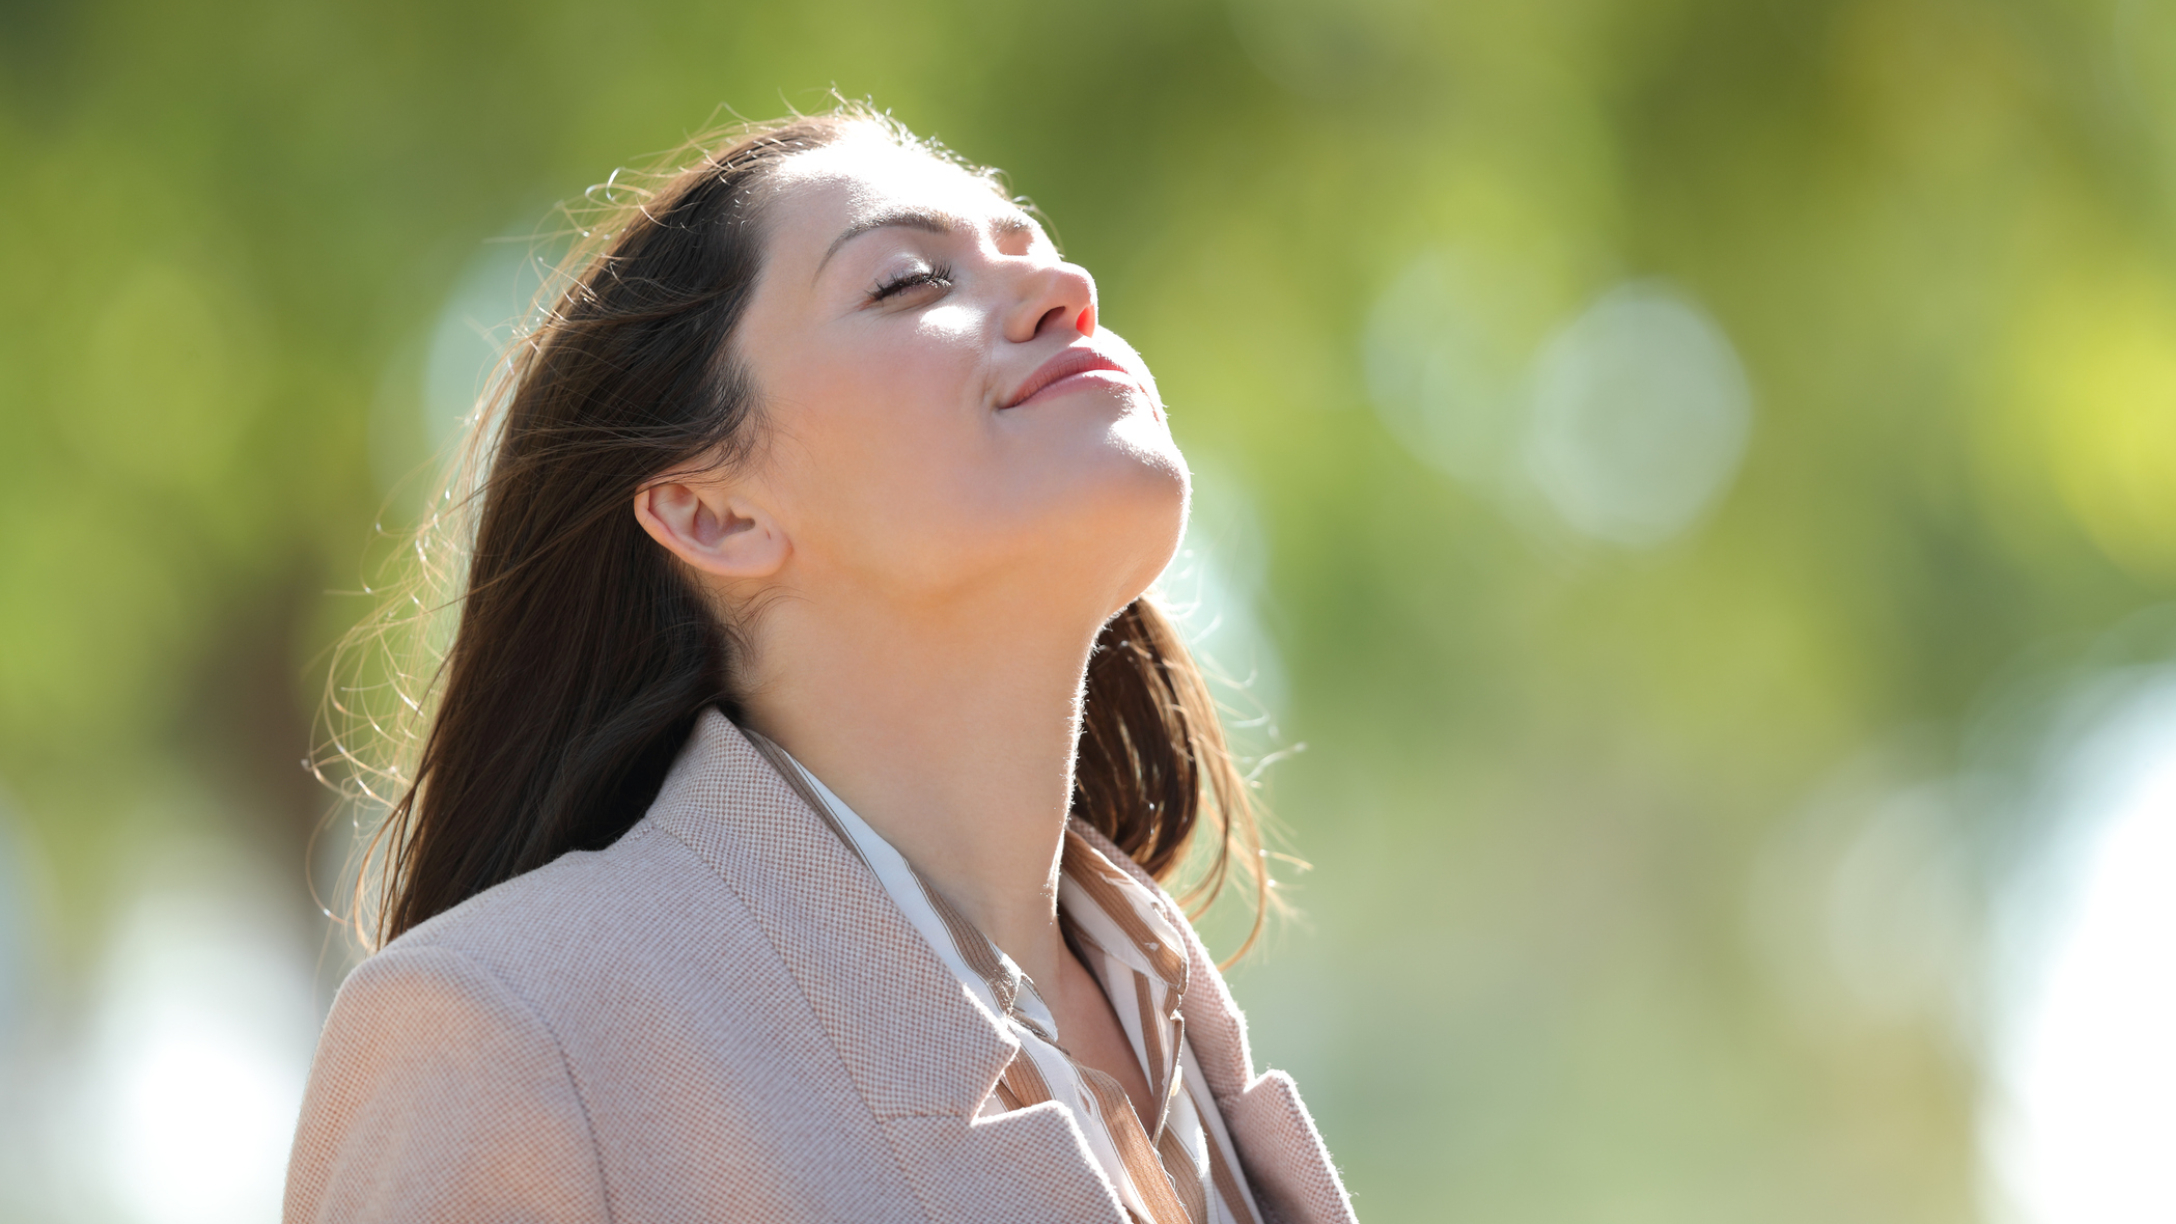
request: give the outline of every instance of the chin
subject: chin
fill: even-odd
[[[975,517],[984,544],[963,549],[971,570],[1003,571],[1061,605],[1113,614],[1150,587],[1175,555],[1184,532],[1191,493],[1191,473],[1165,427],[1147,412],[1138,410],[1089,430],[1074,431],[1062,444],[1039,449],[1001,480],[982,484],[989,497]]]
[[[1116,588],[1113,615],[1148,589],[1170,564],[1183,538],[1191,501],[1191,476],[1183,457],[1164,431],[1159,430],[1161,445],[1125,447],[1124,461],[1096,500],[1100,503],[1091,518],[1092,551],[1106,553]]]

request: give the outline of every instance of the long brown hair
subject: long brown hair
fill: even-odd
[[[353,923],[366,944],[387,941],[486,889],[576,850],[607,847],[642,817],[699,716],[714,706],[735,719],[735,641],[666,552],[641,531],[629,507],[643,481],[692,463],[744,464],[761,441],[761,407],[728,345],[761,267],[761,184],[782,160],[865,126],[936,157],[952,156],[863,106],[747,126],[698,142],[666,169],[592,190],[602,216],[585,218],[539,320],[515,346],[470,430],[466,487],[449,493],[415,544],[421,578],[466,576],[436,603],[410,590],[387,620],[357,635],[370,658],[393,660],[375,686],[399,700],[370,709],[370,686],[336,670],[330,710],[376,746],[332,739],[357,794],[387,811],[364,856]],[[1214,831],[1185,896],[1203,908],[1235,872],[1253,885],[1256,935],[1270,894],[1249,787],[1226,748],[1215,701],[1170,620],[1145,598],[1130,605],[1102,629],[1089,665],[1072,809],[1163,882],[1173,880],[1204,816]],[[390,634],[408,628],[423,665],[402,666]],[[434,649],[429,632],[434,610],[452,614],[451,641]]]

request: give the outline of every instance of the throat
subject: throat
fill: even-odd
[[[1061,634],[987,625],[972,632],[953,626],[917,632],[912,622],[864,623],[864,619],[784,600],[763,617],[745,709],[750,722],[820,778],[1024,971],[1039,981],[1055,981],[1066,953],[1056,914],[1058,871],[1071,795],[1085,671],[1097,624]]]

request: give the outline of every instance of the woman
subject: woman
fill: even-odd
[[[1144,591],[1175,552],[1189,480],[1140,357],[1098,324],[1094,282],[980,174],[862,109],[746,129],[658,184],[597,234],[553,312],[519,352],[482,486],[459,623],[414,775],[385,832],[383,948],[343,986],[323,1036],[294,1149],[286,1210],[291,1220],[1134,1220],[1163,1224],[1351,1219],[1343,1188],[1289,1078],[1252,1073],[1241,1016],[1182,913],[1164,890],[1201,815],[1218,837],[1212,876],[1258,867],[1250,817],[1197,671]]]

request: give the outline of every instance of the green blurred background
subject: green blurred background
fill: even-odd
[[[1909,1221],[2131,1219],[2033,1201],[2035,1082],[2016,1035],[2090,878],[2091,838],[2164,758],[2176,546],[2176,8],[2156,0],[1125,0],[1099,4],[97,2],[0,2],[0,1118],[0,1219],[268,1220],[316,1023],[353,954],[318,910],[348,843],[304,769],[331,644],[373,606],[361,591],[416,513],[418,484],[516,311],[554,204],[723,117],[820,107],[834,86],[1007,173],[1100,281],[1105,319],[1152,362],[1201,483],[1195,533],[1168,584],[1231,688],[1250,754],[1306,745],[1263,775],[1298,868],[1281,869],[1298,912],[1234,978],[1263,1060],[1295,1071],[1367,1221]],[[2167,980],[2176,927],[2132,924],[2146,979]],[[2166,1108],[2128,1134],[2176,1153]]]

